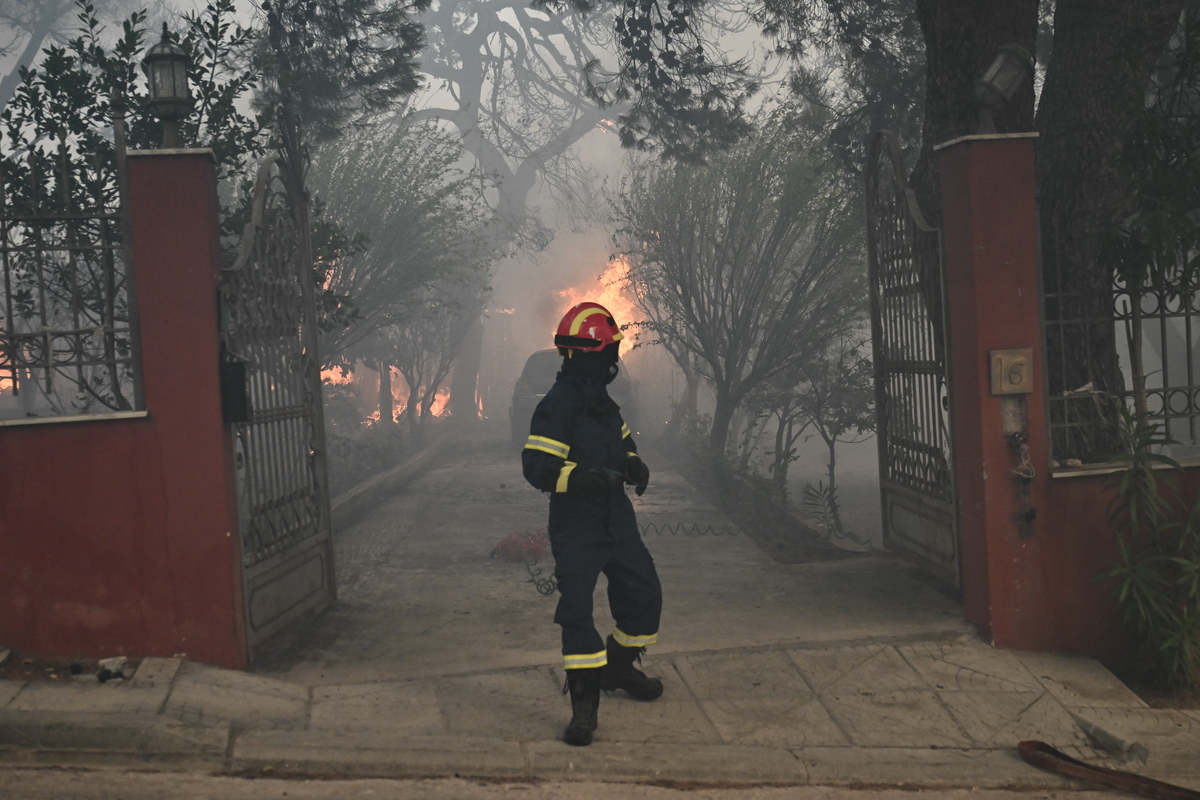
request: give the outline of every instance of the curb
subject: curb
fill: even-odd
[[[347,526],[357,521],[388,495],[405,486],[433,461],[455,435],[452,430],[442,434],[432,443],[402,463],[364,481],[331,500],[331,519],[335,529]]]
[[[696,785],[809,785],[875,787],[1064,789],[1076,785],[1067,778],[1033,768],[1021,761],[1014,750],[954,750],[950,749],[823,747],[789,749],[747,746],[595,742],[586,748],[575,748],[556,741],[526,741],[448,737],[390,737],[385,733],[324,731],[320,732],[261,731],[242,734],[233,745],[230,770],[237,774],[376,777],[381,778],[445,777],[637,783],[660,782]]]
[[[224,764],[232,737],[230,725],[199,727],[163,718],[150,718],[137,714],[56,713],[0,711],[0,760],[6,763],[136,765],[220,768]]]

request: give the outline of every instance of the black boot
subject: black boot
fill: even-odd
[[[634,666],[635,661],[639,663],[644,647],[625,647],[617,642],[610,634],[607,638],[607,665],[601,668],[603,691],[625,690],[632,698],[644,701],[653,701],[663,694],[663,685],[661,680],[647,676]]]
[[[563,740],[566,744],[574,746],[588,746],[592,741],[593,735],[598,723],[598,707],[600,699],[600,668],[566,669],[566,688],[563,693],[569,690],[572,708],[572,717],[563,734]]]

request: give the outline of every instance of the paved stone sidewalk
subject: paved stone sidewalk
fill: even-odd
[[[645,662],[648,672],[662,676],[667,690],[660,702],[644,704],[617,695],[604,697],[595,745],[573,749],[556,740],[569,713],[558,666],[525,667],[417,680],[314,687],[172,659],[145,659],[130,682],[0,683],[0,757],[5,763],[115,764],[216,770],[322,774],[468,776],[818,784],[916,784],[928,786],[1060,786],[1063,780],[1026,766],[1012,750],[1020,739],[1041,739],[1078,758],[1200,786],[1200,713],[1151,710],[1099,665],[1087,659],[1001,651],[966,638],[945,641],[849,643],[678,653]]]
[[[1084,760],[1200,787],[1200,713],[1151,710],[1103,667],[1088,659],[997,650],[978,641],[955,600],[886,555],[858,555],[816,564],[778,564],[650,451],[651,489],[635,503],[658,567],[665,593],[662,642],[648,652],[643,667],[666,683],[664,698],[648,705],[617,696],[602,698],[596,742],[588,748],[570,748],[557,740],[570,713],[559,662],[553,598],[539,595],[524,565],[489,557],[508,532],[544,526],[545,497],[523,484],[511,449],[483,448],[421,469],[408,491],[389,493],[337,533],[339,602],[258,662],[253,673],[235,672],[177,659],[146,658],[129,681],[0,682],[0,764],[100,764],[230,772],[696,782],[959,787],[1063,787],[1064,780],[1024,764],[1013,751],[1018,740],[1039,739]]]

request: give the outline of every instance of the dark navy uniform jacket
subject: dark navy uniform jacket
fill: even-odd
[[[560,372],[554,385],[538,405],[531,420],[531,431],[522,453],[523,474],[534,487],[551,493],[549,516],[550,534],[610,538],[615,541],[638,536],[635,514],[622,482],[617,479],[607,497],[588,499],[566,492],[570,474],[577,469],[606,468],[622,474],[627,456],[638,453],[631,433],[620,416],[619,406],[608,396],[604,383],[596,378]]]

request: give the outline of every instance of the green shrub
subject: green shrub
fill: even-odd
[[[1161,451],[1170,441],[1157,425],[1123,408],[1122,452],[1113,458],[1129,465],[1114,477],[1115,495],[1109,506],[1109,521],[1116,538],[1118,563],[1103,576],[1116,580],[1114,594],[1122,623],[1128,627],[1138,641],[1138,663],[1159,688],[1172,691],[1197,685],[1200,662],[1200,501],[1189,512],[1174,477],[1181,466]]]

